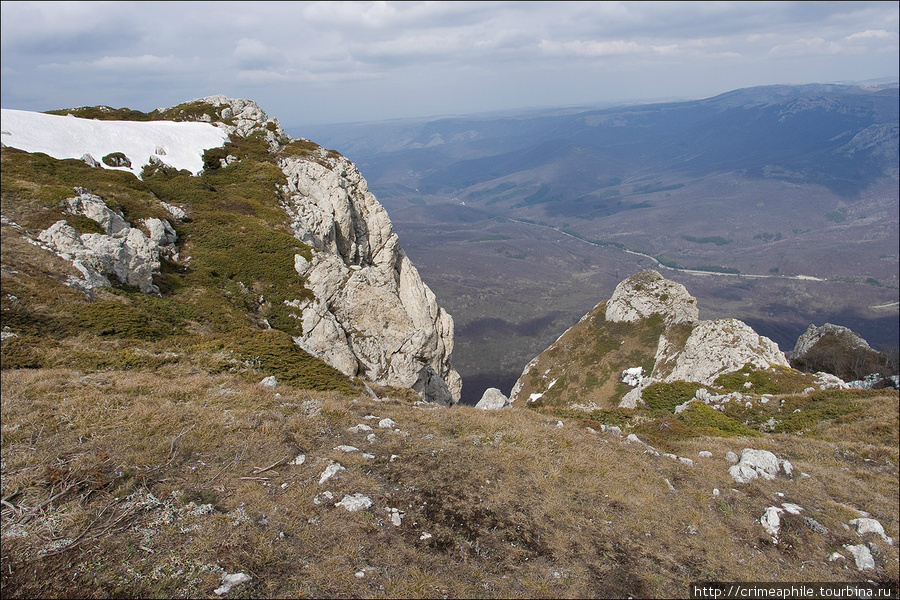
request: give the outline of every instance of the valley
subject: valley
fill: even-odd
[[[738,90],[710,99],[679,103],[523,111],[519,113],[311,127],[292,131],[340,151],[357,164],[381,203],[386,207],[409,256],[456,321],[454,364],[464,379],[463,402],[476,402],[486,386],[505,388],[517,378],[523,366],[611,291],[621,279],[644,268],[656,268],[693,290],[705,319],[728,315],[745,321],[788,351],[810,323],[834,322],[855,329],[876,348],[897,349],[898,252],[897,85],[874,89],[852,86],[776,86]]]

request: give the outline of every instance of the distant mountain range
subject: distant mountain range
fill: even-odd
[[[665,273],[695,290],[710,316],[737,316],[787,348],[810,323],[836,322],[855,328],[875,345],[897,347],[898,229],[898,144],[900,93],[896,82],[867,85],[777,85],[736,90],[709,99],[624,106],[532,110],[512,113],[320,126],[286,130],[337,150],[355,162],[390,215],[406,249],[456,319],[458,334],[455,364],[465,379],[512,381],[523,365],[611,290],[623,277],[647,267],[676,269]],[[509,361],[508,372],[480,373],[481,365]],[[716,274],[704,278],[688,271]]]

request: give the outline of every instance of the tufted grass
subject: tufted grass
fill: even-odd
[[[614,435],[590,433],[583,419],[552,416],[517,406],[499,411],[421,407],[400,394],[381,398],[258,385],[238,372],[216,372],[177,359],[151,371],[118,367],[90,373],[64,369],[2,370],[2,496],[24,516],[62,489],[70,489],[26,522],[7,506],[2,512],[2,587],[11,596],[209,597],[226,571],[250,573],[254,580],[230,593],[237,597],[688,597],[688,582],[705,580],[834,581],[897,580],[897,547],[867,536],[876,549],[876,572],[862,573],[826,558],[859,538],[842,526],[864,509],[898,537],[897,393],[884,391],[861,398],[857,421],[827,423],[809,435],[778,433],[764,437],[660,436],[657,449],[694,459],[692,468]],[[792,462],[797,476],[737,486],[730,478],[725,453],[748,447],[765,448]],[[767,507],[787,500],[805,507],[801,517],[786,516],[780,542],[774,545],[757,521]],[[363,493],[375,502],[372,508],[353,514],[333,505],[346,494]],[[321,486],[318,477],[332,460],[347,468]],[[209,345],[204,355],[228,365],[229,348]],[[347,429],[363,422],[373,427],[374,439]],[[389,507],[405,512],[400,528],[389,523]],[[340,444],[353,445],[375,458],[334,449]],[[813,533],[803,516],[814,518],[828,533]],[[398,432],[376,426],[385,417],[395,420]],[[313,502],[326,489],[335,497],[329,502]],[[196,507],[207,503],[212,512],[197,514]],[[302,452],[303,465],[286,464]],[[156,503],[135,504],[152,493]]]

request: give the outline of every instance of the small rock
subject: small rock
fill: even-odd
[[[718,488],[714,488],[713,491],[713,495],[714,497],[718,497],[720,495],[720,491]]]
[[[730,451],[725,455],[726,460],[730,463],[737,463],[739,459],[737,455],[734,452]]]
[[[799,515],[803,508],[796,504],[792,503],[782,503],[782,507],[790,514]]]
[[[875,569],[875,563],[869,548],[862,544],[857,545],[846,545],[843,547],[852,553],[858,570],[862,571]]]
[[[405,516],[405,513],[396,508],[386,508],[386,510],[389,514],[390,519],[392,524],[397,527],[401,526],[403,516]]]
[[[887,536],[880,522],[871,518],[857,518],[849,521],[850,525],[855,526],[857,530],[857,534],[861,536],[867,533],[874,533],[878,535],[886,542],[890,545],[893,545],[893,539]]]
[[[373,430],[373,427],[363,424],[359,424],[359,425],[349,428],[347,430],[353,433],[369,432]]]
[[[298,454],[295,458],[288,463],[288,464],[293,465],[301,465],[305,463],[306,458],[305,454]]]
[[[828,557],[829,562],[832,562],[843,559],[845,560],[846,558],[845,556],[838,552],[833,552],[829,558]]]
[[[214,593],[221,596],[230,592],[232,588],[243,583],[251,581],[251,577],[245,573],[239,572],[240,573],[228,574],[223,575],[221,586],[215,589]]]
[[[712,458],[713,454],[711,452],[707,451],[700,451],[697,455],[701,458]]]
[[[273,376],[268,376],[260,381],[260,385],[268,387],[276,387],[278,384],[277,379]]]
[[[380,420],[377,427],[384,429],[392,429],[396,427],[398,423],[389,418],[385,418]]]
[[[333,494],[329,491],[327,491],[317,494],[313,501],[317,505],[332,501],[334,498]]]
[[[421,532],[423,533],[419,536],[420,541],[427,541],[431,539],[432,539],[433,535],[427,532]]]
[[[336,450],[342,451],[346,453],[350,453],[359,451],[359,449],[353,446],[347,445],[343,445],[343,444],[332,448]]]
[[[678,457],[679,462],[688,466],[694,466],[694,461],[691,459],[684,457]]]
[[[323,472],[320,477],[319,482],[320,485],[323,484],[341,470],[346,469],[338,463],[332,462]]]
[[[777,542],[777,537],[780,532],[780,514],[785,510],[779,507],[767,507],[765,513],[760,519],[760,521],[765,530],[773,537],[773,540]]]
[[[366,509],[372,506],[374,503],[370,498],[360,493],[356,493],[352,495],[345,495],[341,501],[334,503],[336,507],[341,506],[350,512],[354,512]]]

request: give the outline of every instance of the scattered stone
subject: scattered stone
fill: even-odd
[[[336,507],[340,506],[351,512],[361,511],[370,507],[375,503],[370,498],[360,493],[356,493],[352,495],[345,495],[341,501],[334,503]]]
[[[803,508],[796,504],[792,503],[782,503],[782,507],[790,514],[799,515]]]
[[[231,574],[226,574],[223,576],[221,586],[215,589],[214,593],[220,596],[229,593],[233,587],[248,582],[252,580],[251,576],[241,572]]]
[[[621,436],[622,432],[621,428],[617,426],[613,426],[601,425],[601,432],[608,433]]]
[[[332,449],[342,451],[346,453],[358,452],[360,450],[359,449],[353,446],[347,445],[343,445],[343,444],[335,447]]]
[[[668,489],[673,492],[677,490],[676,489],[671,483],[669,480],[670,479],[665,479],[665,483],[666,483]]]
[[[288,464],[293,465],[303,465],[306,459],[306,455],[304,454],[298,454],[295,458],[291,460]]]
[[[684,457],[678,457],[679,462],[688,466],[694,466],[694,461],[691,459]]]
[[[811,529],[817,533],[822,534],[827,534],[828,532],[827,528],[817,521],[811,517],[805,516],[804,520]]]
[[[377,427],[384,429],[391,429],[397,426],[396,422],[389,418],[385,418],[380,420]]]
[[[343,466],[336,462],[332,462],[323,472],[320,477],[319,482],[320,485],[323,484],[330,479],[337,473],[341,470],[345,469]]]
[[[268,387],[276,387],[278,384],[277,379],[273,376],[268,376],[260,381],[260,385]]]
[[[734,452],[730,451],[728,453],[727,451],[725,458],[727,462],[732,463],[737,463],[739,459],[737,455]]]
[[[402,524],[402,519],[406,513],[396,508],[386,508],[386,510],[389,514],[389,517],[393,525],[398,527]]]
[[[846,557],[842,554],[838,552],[833,552],[829,558],[828,557],[829,562],[832,562],[843,559],[846,560]]]
[[[844,548],[851,552],[855,561],[857,569],[861,571],[875,569],[875,564],[874,559],[868,547],[862,544],[857,545],[844,545]]]
[[[349,428],[347,430],[353,433],[369,432],[373,430],[373,427],[363,424],[359,424],[359,425]]]
[[[871,518],[857,518],[849,521],[849,524],[856,527],[857,533],[858,535],[862,536],[867,533],[873,533],[878,535],[886,542],[890,545],[893,545],[893,539],[886,535],[886,533],[880,522]]]
[[[764,514],[760,519],[760,521],[763,527],[772,537],[773,541],[777,543],[777,538],[780,532],[780,514],[785,510],[779,507],[767,507]]]
[[[422,533],[419,538],[420,541],[428,541],[428,540],[432,539],[433,535],[427,532],[422,532]]]
[[[731,467],[730,466],[729,472],[734,480],[739,483],[747,483],[759,477],[768,480],[774,480],[780,470],[781,465],[779,459],[770,451],[746,448],[742,450],[739,462]]]
[[[720,495],[720,491],[718,488],[714,488],[713,491],[713,495],[714,497],[718,497]]]
[[[701,458],[712,458],[713,454],[709,451],[700,451],[697,455]]]
[[[327,502],[331,502],[334,498],[333,493],[329,491],[325,491],[316,495],[313,501],[315,505],[319,505]]]

